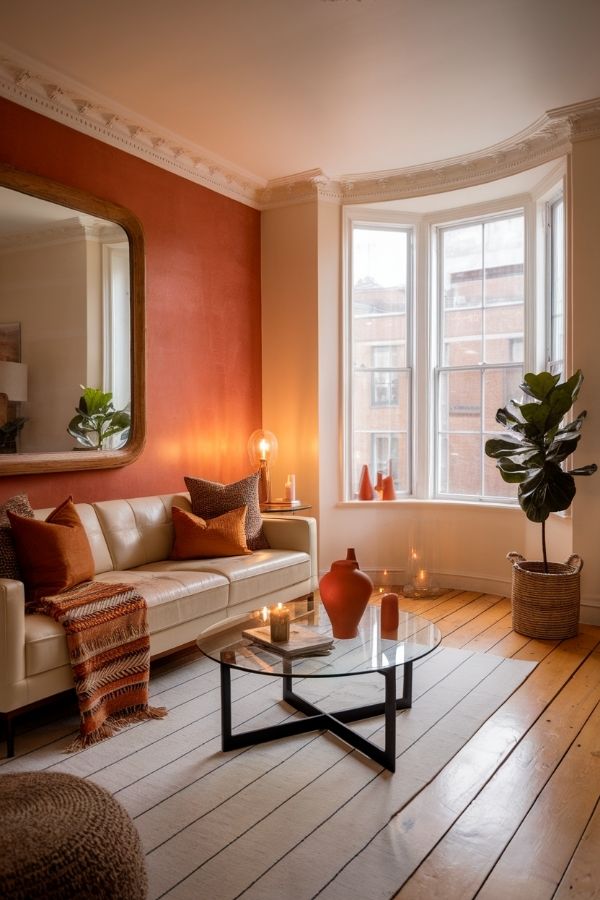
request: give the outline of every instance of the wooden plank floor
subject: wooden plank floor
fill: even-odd
[[[487,720],[439,773],[392,817],[388,825],[352,860],[359,877],[365,870],[396,891],[395,898],[422,900],[551,900],[600,898],[600,628],[581,626],[579,636],[565,642],[531,640],[512,631],[509,600],[500,596],[464,591],[448,591],[433,599],[401,599],[401,608],[435,621],[443,635],[442,646],[538,663],[527,679]],[[18,723],[17,751],[25,751],[65,737],[65,728],[73,730],[75,718],[55,722],[57,711],[50,706],[34,712]],[[172,655],[152,665],[164,689],[171,676],[176,684],[182,660]],[[142,778],[149,757],[142,752],[130,754],[136,777]],[[67,709],[76,712],[71,699]],[[126,765],[122,776],[129,777]]]
[[[403,852],[397,860],[398,888],[395,898],[419,900],[471,898],[482,900],[541,900],[547,898],[600,898],[600,628],[582,625],[578,637],[563,642],[531,640],[512,631],[509,599],[498,596],[473,592],[448,591],[436,598],[419,600],[401,599],[401,608],[435,621],[443,635],[442,645],[539,663],[531,675],[438,775],[397,815],[397,837]]]

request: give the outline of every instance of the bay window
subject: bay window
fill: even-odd
[[[346,249],[347,269],[345,315],[344,420],[345,500],[356,499],[361,467],[367,463],[374,484],[379,473],[393,475],[396,495],[514,504],[514,492],[500,477],[484,450],[486,439],[502,429],[495,421],[496,410],[518,395],[524,372],[549,367],[561,372],[564,364],[565,304],[564,247],[564,200],[556,191],[545,207],[546,236],[536,234],[536,206],[531,201],[502,208],[501,203],[488,204],[488,210],[453,218],[451,213],[407,216],[409,223],[394,213],[348,209],[346,216]],[[536,241],[545,258],[544,287],[532,270]],[[542,311],[536,301],[540,290],[545,294]]]

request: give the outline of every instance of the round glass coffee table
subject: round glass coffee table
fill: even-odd
[[[333,639],[331,625],[322,603],[302,600],[284,604],[291,616],[290,645],[270,645],[262,610],[220,622],[200,634],[196,642],[202,653],[220,664],[222,749],[226,751],[315,730],[328,730],[390,771],[395,771],[396,711],[411,707],[413,662],[432,652],[441,640],[440,631],[431,621],[400,610],[398,631],[392,634],[381,632],[380,606],[368,604],[359,626],[358,637],[351,639]],[[267,727],[232,734],[231,669],[282,678],[283,700],[307,717]],[[385,698],[383,702],[326,713],[292,690],[293,679],[358,676],[367,673],[379,673],[384,678]],[[385,745],[383,749],[351,729],[346,723],[383,714],[385,727]],[[396,675],[399,668],[403,671],[402,697],[397,697]],[[330,648],[319,649],[317,645],[330,643]]]

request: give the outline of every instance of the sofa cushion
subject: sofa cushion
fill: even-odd
[[[209,571],[224,576],[230,584],[228,608],[254,600],[257,609],[261,606],[261,597],[302,582],[311,577],[311,560],[307,553],[297,551],[268,549],[254,552],[251,556],[181,561],[167,560],[147,565],[136,571],[143,571],[168,574],[176,576],[182,573],[197,570]]]
[[[192,513],[205,519],[211,519],[242,506],[247,506],[245,527],[248,548],[254,550],[267,548],[269,544],[263,532],[258,493],[259,472],[256,472],[232,484],[223,484],[189,476],[184,478],[191,499]]]
[[[75,507],[87,534],[94,560],[94,574],[110,570],[113,566],[110,553],[96,513],[92,505],[85,503],[76,503]],[[51,507],[44,509],[36,509],[34,513],[36,519],[45,520],[52,511]]]
[[[8,510],[28,518],[33,518],[34,514],[26,494],[20,494],[6,500],[0,507],[0,577],[10,579],[21,580],[21,571],[18,561],[11,527],[7,514]]]
[[[138,498],[127,500],[112,500],[94,503],[94,507],[107,542],[114,569],[124,570],[169,557],[173,543],[173,528],[171,511],[172,505],[190,509],[189,501],[186,496],[169,494]]]
[[[226,578],[218,573],[198,572],[178,572],[160,573],[134,571],[107,572],[96,580],[112,583],[123,583],[135,585],[145,599],[148,607],[148,623],[151,635],[174,626],[201,618],[210,613],[227,609],[228,583]],[[69,663],[66,641],[63,627],[48,616],[35,614],[25,616],[25,636],[26,674],[32,676]],[[204,627],[199,623],[198,632]]]
[[[41,597],[58,593],[92,578],[94,574],[94,562],[86,532],[70,497],[52,511],[44,522],[7,511],[13,532],[17,553],[25,584],[27,601],[33,602]]]
[[[247,507],[243,506],[215,518],[206,520],[175,506],[171,509],[174,529],[174,543],[170,558],[176,560],[199,558],[206,558],[252,554],[246,545],[245,524]]]

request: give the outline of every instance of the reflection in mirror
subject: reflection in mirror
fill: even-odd
[[[125,231],[114,223],[5,188],[0,188],[0,391],[8,393],[8,426],[21,416],[25,420],[15,440],[3,452],[17,449],[22,453],[70,450],[78,444],[66,431],[81,394],[81,384],[112,392],[115,408],[129,407],[131,399],[130,354],[129,244]],[[11,375],[15,363],[21,363],[20,376],[27,389],[15,392],[15,377]],[[3,360],[13,362],[9,373],[3,370]],[[116,434],[109,446],[118,447],[120,436]]]
[[[144,255],[142,230],[138,221],[128,210],[79,190],[0,164],[0,475],[112,467],[130,464],[143,448],[145,428],[144,289]],[[82,396],[82,386],[107,393],[111,410],[125,410],[131,415],[130,428],[127,414],[119,417],[119,425],[98,451],[75,430],[75,438],[67,430]]]

